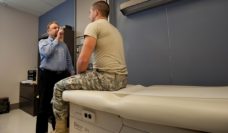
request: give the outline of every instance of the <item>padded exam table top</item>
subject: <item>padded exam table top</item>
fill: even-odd
[[[128,87],[118,91],[109,92],[107,91],[92,91],[78,90],[64,91],[63,95],[63,99],[72,103],[101,111],[108,112],[113,114],[118,115],[123,118],[133,120],[157,124],[177,127],[195,130],[210,132],[228,132],[228,86],[218,87],[185,86],[163,85],[155,85],[146,87],[139,85],[129,86]]]

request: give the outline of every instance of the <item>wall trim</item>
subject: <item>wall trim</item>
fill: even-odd
[[[19,109],[19,103],[14,103],[16,104],[10,104],[10,110],[17,109]]]

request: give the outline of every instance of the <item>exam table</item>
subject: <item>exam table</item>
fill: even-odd
[[[118,91],[108,92],[110,91],[96,91],[74,90],[64,91],[62,98],[70,103],[70,133],[198,133],[202,132],[221,133],[228,133],[228,86],[211,87],[207,86],[187,86],[165,85],[155,85],[147,87],[140,85],[131,85]]]

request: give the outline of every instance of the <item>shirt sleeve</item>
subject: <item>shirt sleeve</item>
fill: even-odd
[[[86,28],[85,27],[84,36],[89,36],[93,37],[97,39],[98,35],[98,25],[97,24],[93,22],[93,23],[88,24]]]
[[[57,40],[51,41],[53,42],[46,40],[40,40],[39,43],[39,51],[41,55],[47,58],[48,57],[52,54],[55,48],[58,44],[58,41]]]

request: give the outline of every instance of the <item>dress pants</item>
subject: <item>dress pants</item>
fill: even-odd
[[[55,83],[62,79],[66,78],[66,77],[70,76],[68,72],[66,71],[52,71],[44,69],[43,69],[39,71],[40,76],[38,81],[39,95],[39,104],[37,116],[36,129],[36,133],[47,133],[48,131],[48,121],[51,120],[53,130],[54,128],[55,130],[55,118],[53,112],[51,101],[51,100],[53,96],[53,90]]]

